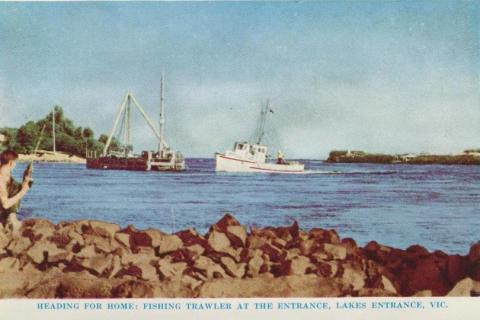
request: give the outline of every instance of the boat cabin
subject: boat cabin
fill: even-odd
[[[267,148],[268,147],[256,144],[251,144],[248,142],[236,142],[234,145],[233,151],[227,151],[225,155],[232,158],[255,162],[258,163],[266,163]]]

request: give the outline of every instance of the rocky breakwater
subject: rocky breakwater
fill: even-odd
[[[169,234],[154,229],[138,230],[131,226],[122,229],[116,224],[86,220],[53,224],[46,220],[26,220],[18,233],[14,234],[0,226],[0,297],[55,298],[190,297],[332,297],[355,296],[430,296],[434,295],[471,296],[480,294],[480,243],[473,245],[467,256],[449,255],[439,251],[431,253],[419,246],[413,246],[404,251],[371,242],[362,248],[351,238],[341,239],[335,231],[316,228],[305,233],[296,223],[288,227],[251,228],[250,233],[230,215],[226,215],[211,227],[207,234],[201,235],[192,229]]]

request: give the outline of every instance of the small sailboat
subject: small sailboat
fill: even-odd
[[[262,144],[262,138],[263,140],[267,114],[272,111],[268,102],[262,109],[256,137],[251,142],[247,141],[237,142],[234,145],[233,150],[227,150],[223,153],[215,153],[216,171],[223,172],[253,172],[276,173],[289,173],[291,174],[304,172],[304,164],[294,161],[289,161],[285,160],[281,151],[278,151],[276,162],[267,162],[267,146]]]

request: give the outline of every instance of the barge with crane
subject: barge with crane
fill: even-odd
[[[161,83],[160,112],[159,128],[157,129],[152,121],[145,111],[130,91],[125,95],[117,114],[111,131],[102,153],[99,157],[94,151],[88,151],[87,156],[86,165],[88,169],[121,170],[154,171],[182,171],[186,168],[184,158],[182,154],[170,148],[165,140],[164,90],[164,76],[162,75]],[[133,148],[131,142],[131,112],[133,108],[139,111],[146,123],[152,131],[158,141],[158,149],[155,151],[142,151],[140,155],[133,154]],[[120,142],[115,149],[111,148],[114,139]]]

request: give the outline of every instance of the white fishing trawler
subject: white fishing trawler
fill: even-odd
[[[253,172],[276,173],[289,173],[291,174],[304,172],[304,164],[294,161],[286,161],[283,157],[282,151],[278,151],[276,161],[267,161],[268,158],[267,147],[262,144],[267,114],[272,111],[268,102],[261,110],[261,115],[257,131],[256,138],[251,142],[246,141],[240,142],[236,142],[232,150],[228,150],[223,153],[215,153],[216,167],[216,171],[222,172]]]

